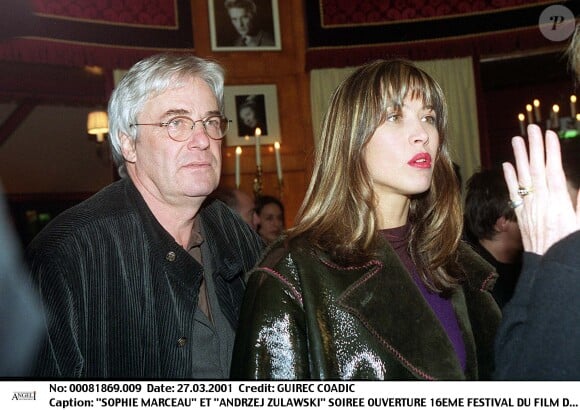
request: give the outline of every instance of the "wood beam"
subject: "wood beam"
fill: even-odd
[[[36,101],[27,100],[20,103],[8,117],[0,126],[0,146],[6,141],[27,117],[37,105]]]

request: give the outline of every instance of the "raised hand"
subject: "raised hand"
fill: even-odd
[[[503,166],[504,176],[510,193],[511,205],[515,211],[522,236],[524,250],[543,255],[551,245],[580,228],[580,192],[577,210],[574,209],[566,184],[566,178],[562,168],[561,152],[558,136],[552,131],[547,131],[545,139],[545,151],[541,128],[536,125],[528,125],[529,159],[525,142],[522,137],[513,137],[512,144],[516,163],[517,173],[512,164],[505,162]]]

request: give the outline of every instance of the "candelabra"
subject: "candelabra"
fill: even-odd
[[[570,116],[561,116],[560,107],[558,104],[554,104],[547,119],[545,121],[545,127],[558,133],[559,137],[564,139],[576,137],[580,135],[580,115],[576,111],[576,103],[577,99],[575,95],[570,95]],[[529,124],[535,123],[542,126],[542,119],[539,100],[535,99],[532,104],[526,104],[527,119]],[[521,134],[525,136],[525,122],[526,116],[521,112],[518,116]]]
[[[262,176],[262,169],[261,165],[257,165],[256,168],[256,174],[253,183],[253,190],[255,198],[258,199],[262,194],[263,183]]]
[[[283,198],[283,180],[281,179],[279,179],[278,182],[279,196],[279,198],[282,202]]]

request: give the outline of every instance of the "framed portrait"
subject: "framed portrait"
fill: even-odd
[[[278,8],[278,0],[208,0],[209,17],[212,51],[256,51],[281,50],[281,43]]]
[[[256,144],[254,138],[256,132],[256,128],[260,128],[262,144],[273,144],[277,141],[281,143],[276,85],[246,85],[242,86],[225,86],[224,91],[224,96],[225,112],[227,117],[232,120],[228,133],[226,137],[227,146],[250,145]]]

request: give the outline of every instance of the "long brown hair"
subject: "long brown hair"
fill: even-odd
[[[459,189],[447,146],[447,108],[443,92],[435,80],[412,63],[404,60],[378,60],[361,67],[345,79],[333,94],[323,122],[320,142],[317,148],[312,178],[294,227],[288,231],[290,239],[302,235],[316,248],[326,253],[337,262],[345,264],[359,263],[376,256],[379,237],[376,211],[376,200],[371,180],[364,158],[365,147],[378,127],[385,122],[388,107],[401,107],[405,97],[420,98],[436,112],[436,124],[440,140],[430,189],[425,193],[412,197],[409,212],[410,231],[409,252],[424,283],[435,291],[444,291],[455,287],[461,278],[456,262],[456,253],[462,230],[462,215]]]

